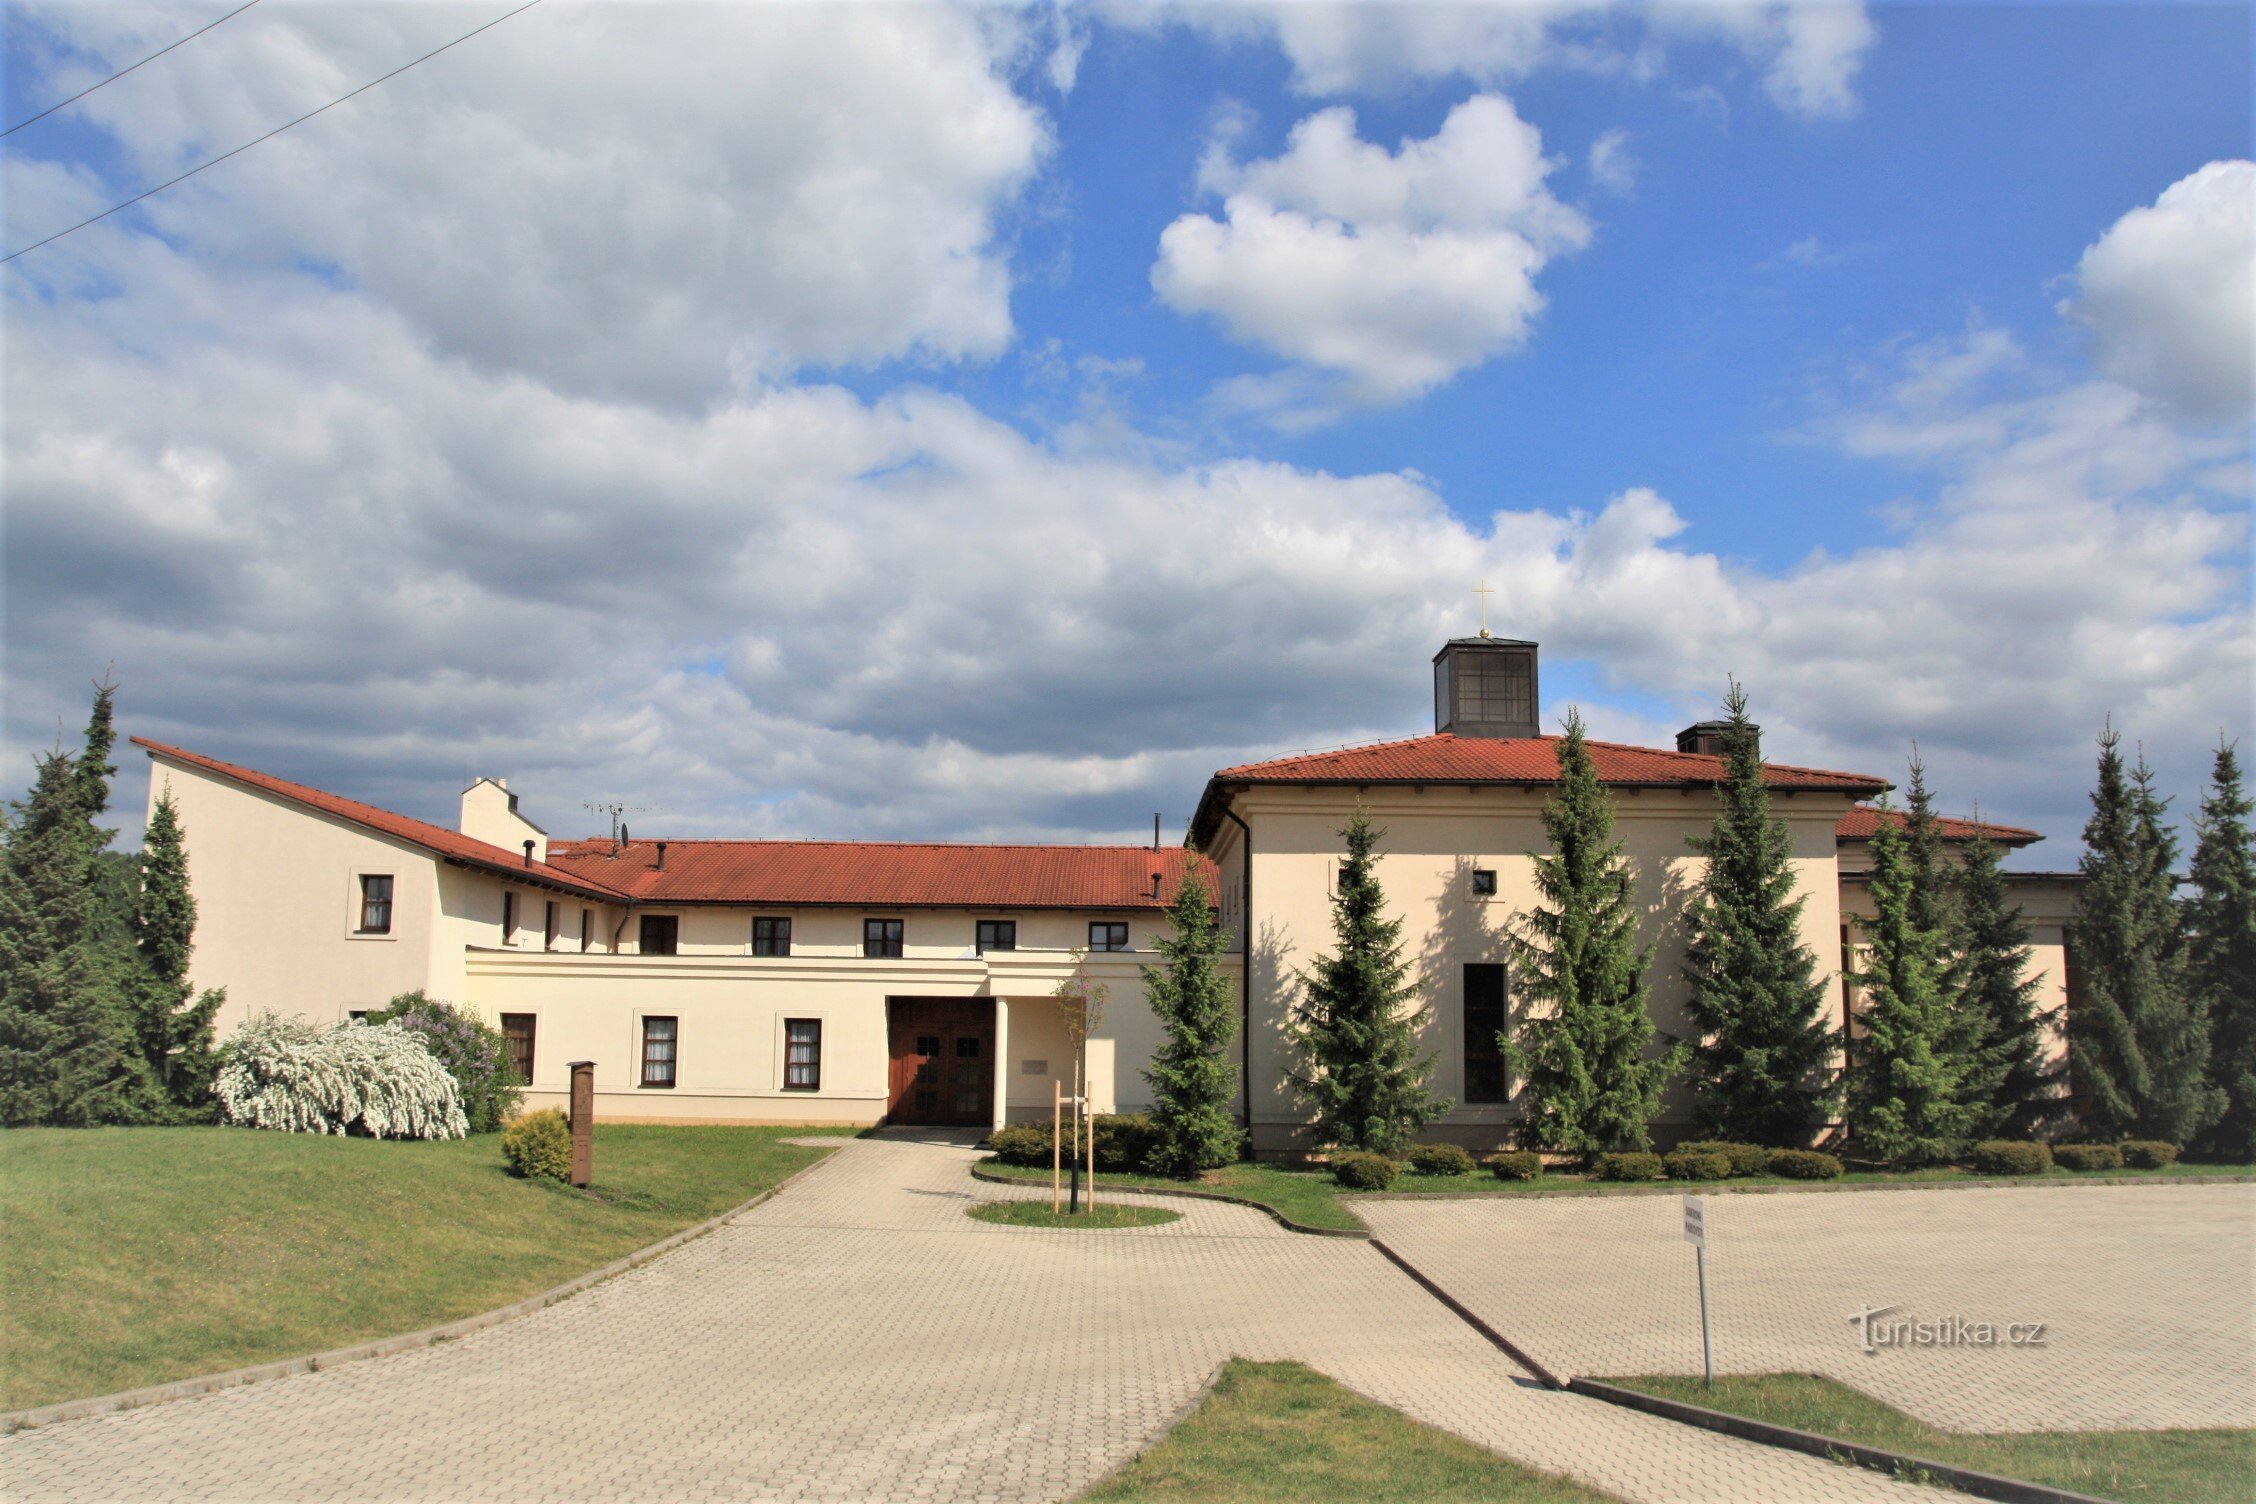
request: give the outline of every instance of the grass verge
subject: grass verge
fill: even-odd
[[[1613,1497],[1553,1475],[1537,1472],[1361,1397],[1301,1364],[1231,1361],[1197,1411],[1127,1467],[1081,1497],[1085,1504],[1164,1504],[1230,1501],[1234,1504],[1464,1504],[1601,1504]]]
[[[2093,1174],[2075,1172],[2056,1167],[2039,1176],[1995,1177],[1956,1167],[1887,1172],[1849,1172],[1833,1180],[1809,1181],[1768,1175],[1741,1177],[1712,1182],[1661,1181],[1637,1183],[1602,1182],[1572,1173],[1552,1173],[1531,1181],[1500,1181],[1489,1175],[1432,1176],[1404,1173],[1386,1194],[1467,1194],[1524,1195],[1563,1192],[1610,1194],[1649,1192],[1659,1189],[1692,1194],[1721,1193],[1744,1189],[1823,1191],[1830,1187],[1915,1187],[1959,1184],[2008,1186],[2035,1183],[2107,1182],[2126,1180],[2162,1182],[2250,1176],[2256,1168],[2246,1165],[2177,1164],[2156,1172],[2130,1169]]]
[[[734,1206],[829,1152],[779,1143],[808,1129],[598,1125],[591,1192],[508,1174],[496,1134],[443,1143],[383,1141],[219,1128],[16,1129],[0,1137],[0,1288],[0,1409],[26,1408],[297,1356],[457,1320],[537,1293]]]
[[[1163,1225],[1180,1220],[1180,1213],[1148,1205],[1101,1202],[1078,1213],[1054,1213],[1047,1203],[1036,1201],[995,1201],[978,1203],[966,1209],[968,1215],[982,1222],[1017,1227],[1075,1230],[1095,1230]]]
[[[2155,1504],[2244,1504],[2256,1473],[2256,1430],[2195,1430],[2010,1433],[1965,1433],[1936,1429],[1838,1382],[1808,1374],[1719,1377],[1711,1390],[1695,1378],[1647,1377],[1607,1380],[1618,1386],[1843,1440],[1870,1445],[2026,1481],[2109,1498]]]
[[[1312,1226],[1360,1231],[1363,1225],[1341,1201],[1327,1172],[1254,1164],[1237,1164],[1207,1173],[1192,1181],[1103,1171],[1098,1178],[1100,1194],[1106,1185],[1125,1185],[1164,1191],[1198,1190],[1234,1196],[1268,1206],[1293,1221]],[[1050,1169],[1012,1166],[990,1157],[981,1162],[981,1168],[1012,1179],[1049,1184]]]

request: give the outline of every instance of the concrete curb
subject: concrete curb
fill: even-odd
[[[1373,1235],[1366,1229],[1344,1229],[1320,1227],[1296,1222],[1268,1204],[1235,1195],[1207,1190],[1146,1187],[1101,1183],[1105,1195],[1126,1194],[1165,1197],[1182,1197],[1220,1202],[1247,1207],[1263,1212],[1289,1231],[1305,1235],[1370,1241]],[[970,1167],[973,1178],[990,1183],[1021,1186],[1036,1185],[1042,1183],[1028,1178],[997,1173],[979,1163]]]
[[[733,1208],[634,1251],[613,1262],[513,1304],[414,1332],[304,1356],[100,1396],[0,1413],[0,1434],[205,1395],[229,1388],[328,1369],[442,1343],[531,1314],[631,1270],[715,1230],[780,1193],[803,1176],[829,1162],[828,1154]]]
[[[1469,1326],[1526,1370],[1548,1389],[1559,1390],[1570,1387],[1545,1367],[1411,1263],[1383,1240],[1373,1237],[1370,1245]]]
[[[1884,1449],[1858,1444],[1648,1394],[1585,1378],[1574,1378],[1565,1387],[1570,1392],[1742,1439],[1865,1467],[1897,1477],[1920,1473],[1952,1489],[2008,1504],[2110,1504],[2094,1496],[2008,1478]]]
[[[1945,1191],[1982,1188],[2054,1189],[2084,1186],[2150,1186],[2237,1185],[2256,1182],[2256,1174],[2172,1177],[2168,1178],[2091,1175],[2069,1179],[2046,1177],[1987,1177],[1946,1180],[1848,1184],[1824,1181],[1758,1186],[1734,1185],[1729,1181],[1604,1185],[1577,1184],[1518,1191],[1344,1192],[1343,1201],[1382,1200],[1394,1202],[1505,1201],[1532,1199],[1633,1197],[1641,1195],[1854,1193],[1892,1191]]]

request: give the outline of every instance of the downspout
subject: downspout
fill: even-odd
[[[1253,840],[1250,828],[1226,801],[1219,811],[1241,830],[1243,842],[1243,933],[1241,939],[1242,970],[1241,975],[1241,1082],[1246,1101],[1245,1123],[1250,1153],[1253,1122],[1253,1106],[1250,1050],[1254,964],[1252,945],[1254,925],[1252,870]]]

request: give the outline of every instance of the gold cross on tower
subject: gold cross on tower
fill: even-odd
[[[1480,597],[1481,610],[1479,636],[1484,639],[1490,636],[1486,620],[1486,596],[1496,592],[1487,586],[1484,577],[1474,593]]]

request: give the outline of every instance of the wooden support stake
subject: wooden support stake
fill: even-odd
[[[1059,1214],[1062,1202],[1062,1083],[1053,1077],[1053,1217]]]

